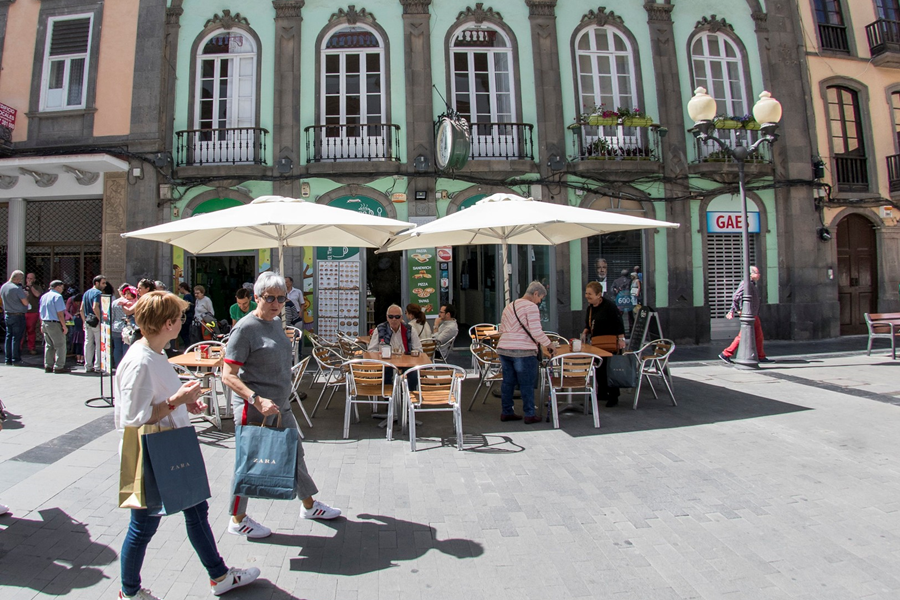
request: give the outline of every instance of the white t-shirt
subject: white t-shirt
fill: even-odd
[[[115,420],[117,429],[123,436],[125,427],[137,427],[146,423],[152,416],[153,405],[163,403],[180,389],[182,383],[172,366],[165,355],[155,353],[142,339],[131,345],[116,370],[115,383]],[[170,413],[176,427],[187,427],[191,425],[189,413],[184,405],[180,405]],[[168,416],[160,422],[165,427],[168,423]]]

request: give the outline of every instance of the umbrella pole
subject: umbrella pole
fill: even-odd
[[[501,254],[502,262],[501,267],[503,272],[504,284],[504,296],[505,302],[504,306],[510,304],[511,300],[511,295],[509,275],[509,269],[507,268],[508,254],[508,243],[504,240],[501,244]]]

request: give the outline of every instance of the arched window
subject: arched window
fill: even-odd
[[[831,146],[834,157],[834,176],[839,191],[844,192],[868,191],[868,172],[865,145],[858,93],[854,90],[844,86],[832,86],[827,88],[827,99],[828,117]]]
[[[236,29],[224,30],[212,32],[199,45],[196,59],[195,128],[200,130],[194,139],[195,164],[216,163],[238,163],[259,162],[258,137],[256,133],[257,53],[256,43],[251,36]]]
[[[323,158],[342,159],[366,159],[383,158],[390,154],[390,145],[384,146],[390,133],[385,124],[385,56],[384,43],[374,30],[361,24],[351,26],[343,26],[326,35],[322,43],[321,123],[325,126],[322,150]]]
[[[588,112],[596,106],[602,106],[609,111],[620,107],[634,108],[636,103],[636,93],[634,59],[631,46],[627,38],[614,28],[608,27],[589,27],[582,32],[575,41],[580,104],[583,112]]]
[[[696,36],[692,43],[691,50],[694,78],[694,88],[703,86],[717,102],[719,112],[728,116],[742,116],[747,114],[746,89],[741,53],[736,44],[724,34],[704,32]]]
[[[513,158],[519,155],[519,141],[515,127],[504,123],[513,123],[516,115],[512,44],[505,32],[488,24],[480,25],[466,25],[451,36],[450,48],[452,71],[451,79],[453,106],[471,125],[473,144],[472,158]]]

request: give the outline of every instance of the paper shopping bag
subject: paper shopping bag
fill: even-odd
[[[236,426],[236,441],[235,472],[233,488],[233,495],[272,499],[291,499],[295,497],[295,478],[299,440],[297,428],[281,428],[281,417],[279,413],[277,427],[250,425]]]

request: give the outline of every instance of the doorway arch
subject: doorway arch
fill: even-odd
[[[875,225],[871,220],[860,214],[848,214],[837,223],[836,244],[838,260],[838,289],[840,312],[840,335],[864,334],[867,330],[863,314],[877,312],[877,253]]]

